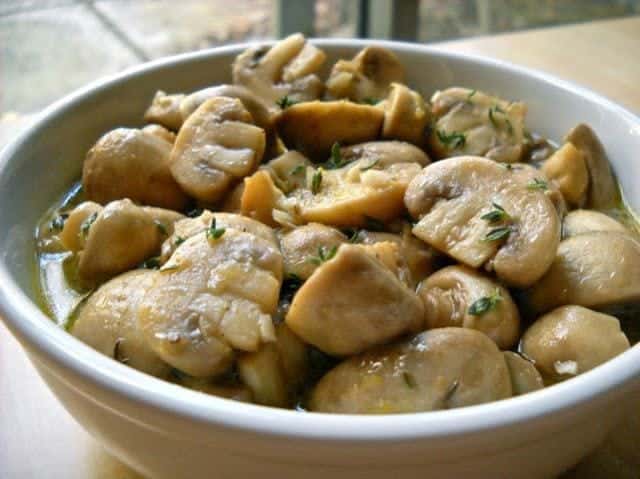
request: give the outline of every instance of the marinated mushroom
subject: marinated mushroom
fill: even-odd
[[[424,310],[421,302],[414,292],[407,288],[389,269],[362,246],[345,244],[340,246],[333,257],[317,258],[322,264],[301,287],[295,295],[285,319],[291,330],[306,342],[331,355],[342,356],[360,353],[373,346],[385,343],[406,333],[419,331],[424,321]]]
[[[511,351],[504,351],[503,353],[509,372],[514,396],[522,395],[534,391],[544,388],[544,383],[541,375],[531,361],[524,358],[520,355]]]
[[[574,210],[566,215],[563,220],[562,230],[563,234],[563,239],[581,234],[600,231],[604,232],[608,231],[613,232],[627,233],[629,232],[625,226],[616,220],[600,212],[589,210]]]
[[[518,310],[510,295],[509,291],[491,278],[465,266],[450,266],[437,271],[421,283],[417,291],[425,306],[425,322],[428,329],[447,327],[460,327],[478,330],[492,339],[500,349],[509,349],[518,342],[520,320]]]
[[[197,199],[209,203],[217,201],[232,188],[234,182],[250,174],[255,170],[262,159],[266,142],[264,130],[254,125],[251,115],[239,100],[225,97],[214,97],[204,102],[185,122],[178,134],[171,155],[171,173],[184,190]]]
[[[547,383],[557,382],[583,373],[622,353],[630,347],[629,341],[621,330],[619,321],[615,317],[593,311],[580,306],[571,305],[558,308],[536,320],[525,332],[521,341],[520,349],[525,356],[531,359]]]
[[[163,126],[156,124],[150,124],[142,128],[143,132],[151,134],[172,144],[175,142],[176,134]]]
[[[486,335],[474,330],[459,328],[441,328],[424,332],[407,341],[373,350],[361,355],[349,358],[325,375],[313,389],[309,405],[312,411],[336,413],[360,414],[402,413],[456,408],[508,398],[512,393],[510,376],[504,357],[493,342]]]
[[[319,98],[323,90],[322,81],[317,77],[316,73],[324,63],[326,56],[322,51],[306,41],[302,34],[293,34],[271,46],[259,46],[251,47],[236,58],[232,67],[233,84],[244,86],[269,105],[274,105],[287,96],[292,101],[309,101]]]
[[[195,377],[215,376],[225,372],[232,364],[235,351],[256,352],[263,344],[275,341],[275,333],[271,315],[276,311],[282,274],[282,256],[273,244],[255,235],[232,228],[222,228],[213,220],[208,229],[189,238],[179,245],[165,264],[156,273],[155,281],[138,308],[138,324],[148,344],[164,360],[180,371]]]
[[[86,241],[88,230],[104,207],[92,201],[87,201],[79,204],[69,213],[67,218],[64,223],[62,230],[59,236],[62,244],[68,251],[76,252],[83,249]]]
[[[610,165],[603,147],[593,130],[585,124],[580,124],[569,132],[565,138],[565,141],[569,142],[584,155],[584,157],[589,176],[589,186],[586,200],[585,207],[590,209],[603,210],[615,207],[620,198],[619,192]]]
[[[277,131],[286,146],[290,149],[294,149],[317,161],[323,161],[329,156],[332,146],[336,143],[347,145],[375,140],[379,136],[383,122],[384,116],[383,110],[369,105],[365,105],[344,101],[314,101],[294,104],[283,110],[276,120]]]
[[[157,377],[168,378],[171,369],[149,346],[138,328],[137,321],[137,307],[154,283],[154,272],[147,270],[137,270],[128,272],[110,280],[99,288],[80,306],[71,329],[73,335],[99,352],[120,362]]]
[[[558,187],[563,196],[572,207],[579,207],[583,205],[586,199],[586,195],[589,185],[589,178],[585,160],[585,155],[571,143],[565,143],[562,147],[550,156],[542,165],[542,170],[548,178],[552,180]]]
[[[572,304],[592,308],[632,303],[640,300],[640,243],[628,234],[610,231],[586,233],[570,237],[560,242],[555,259],[547,272],[528,292],[528,304],[535,312],[546,312],[558,306]]]
[[[339,60],[333,67],[329,78],[326,83],[328,96],[336,99],[347,98],[356,102],[374,103],[386,98],[393,82],[404,83],[404,68],[395,54],[389,50],[382,47],[372,46],[363,49],[351,60]]]
[[[148,122],[153,123],[157,123],[171,130],[175,131],[179,130],[183,122],[183,118],[180,111],[180,105],[185,96],[184,94],[168,94],[160,90],[156,92],[151,104],[144,115],[144,119]]]
[[[554,205],[540,188],[531,188],[510,171],[497,163],[481,157],[456,157],[437,162],[426,167],[410,182],[405,195],[405,203],[411,215],[418,220],[412,232],[422,240],[466,265],[475,268],[483,266],[507,284],[516,287],[525,287],[534,284],[551,266],[560,237],[560,222]]]
[[[418,93],[399,83],[393,83],[388,97],[384,102],[384,117],[381,136],[385,139],[398,140],[405,141],[420,146],[424,145],[426,141],[426,128],[430,120],[430,110],[426,107],[422,96]]]
[[[472,155],[483,156],[499,162],[512,163],[519,161],[523,153],[524,135],[524,121],[527,107],[521,102],[510,102],[479,91],[464,88],[454,87],[436,93],[431,97],[432,111],[435,121],[429,140],[430,145],[437,158],[443,158],[462,155]]]
[[[170,168],[171,144],[155,135],[135,129],[118,128],[103,135],[89,151],[83,165],[82,184],[87,199],[102,204],[121,199],[128,198],[138,203],[176,210],[181,210],[186,206],[188,198],[172,175]]]

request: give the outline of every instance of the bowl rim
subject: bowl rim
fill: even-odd
[[[172,384],[117,363],[87,346],[51,321],[11,278],[4,257],[0,254],[0,313],[11,331],[28,347],[44,355],[47,360],[88,381],[91,385],[114,393],[143,407],[151,407],[175,419],[208,427],[215,426],[264,435],[315,440],[374,442],[383,440],[408,441],[419,437],[423,439],[460,436],[527,422],[561,413],[621,388],[640,375],[640,347],[635,347],[602,365],[566,382],[522,396],[485,404],[443,411],[373,416],[308,413],[244,403],[208,395]],[[357,39],[311,39],[315,45],[332,48],[356,48],[377,45],[401,52],[425,54],[441,60],[453,59],[502,72],[529,77],[565,90],[624,118],[640,130],[640,118],[624,108],[588,89],[539,71],[495,59],[472,54],[445,51],[435,46],[383,40]],[[171,56],[134,66],[114,75],[97,80],[53,103],[38,114],[35,122],[0,151],[0,177],[6,174],[12,163],[20,161],[16,152],[53,117],[61,115],[74,105],[90,99],[93,94],[110,88],[149,71],[213,57],[234,54],[257,42],[230,45]],[[273,40],[258,43],[272,44]]]

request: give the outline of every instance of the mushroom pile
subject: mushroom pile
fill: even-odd
[[[84,159],[81,190],[75,189],[45,217],[37,232],[42,289],[54,317],[74,336],[117,362],[203,393],[277,407],[332,413],[404,413],[463,407],[526,394],[585,373],[630,348],[626,328],[639,329],[633,312],[640,299],[640,245],[635,224],[625,208],[604,150],[593,130],[581,123],[558,146],[527,131],[525,103],[456,85],[428,96],[406,84],[404,67],[394,52],[373,45],[333,65],[327,78],[320,76],[328,56],[297,33],[271,46],[257,45],[240,54],[231,65],[232,83],[190,92],[156,93],[144,115],[144,128],[118,127],[99,138]]]

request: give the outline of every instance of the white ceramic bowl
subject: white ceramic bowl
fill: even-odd
[[[633,349],[602,366],[565,383],[532,394],[489,404],[441,412],[382,416],[357,416],[308,414],[244,404],[194,392],[148,376],[102,356],[54,325],[35,304],[33,229],[39,217],[79,176],[85,152],[102,133],[116,126],[137,125],[155,90],[185,91],[229,81],[231,59],[245,47],[233,46],[174,57],[146,64],[90,86],[56,103],[45,111],[38,122],[0,154],[0,312],[12,333],[20,340],[44,380],[72,415],[117,457],[149,477],[158,478],[337,478],[440,477],[550,477],[574,464],[601,441],[640,384],[640,346]],[[640,119],[603,98],[581,88],[533,71],[486,59],[445,53],[419,45],[376,42],[395,51],[407,69],[409,84],[427,95],[442,87],[461,85],[497,93],[506,98],[521,99],[529,105],[528,125],[537,132],[556,140],[579,121],[589,123],[601,137],[631,205],[640,210],[640,188],[633,187],[640,174]],[[346,40],[317,41],[328,53],[330,65],[337,57],[348,57],[369,42]]]

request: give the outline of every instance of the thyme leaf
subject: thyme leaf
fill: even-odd
[[[154,223],[162,235],[167,236],[169,235],[167,228],[162,222],[156,219],[155,218]]]
[[[544,191],[548,189],[548,185],[546,181],[540,178],[534,178],[532,181],[527,184],[527,189],[531,190],[535,190]]]
[[[206,231],[206,236],[208,240],[212,240],[214,241],[220,238],[225,233],[226,229],[224,228],[217,228],[216,225],[216,218],[212,217],[211,223],[210,225]]]
[[[494,209],[485,214],[481,216],[481,218],[491,224],[498,223],[504,221],[510,220],[511,216],[506,212],[502,206],[495,202],[491,202]]]
[[[295,104],[300,103],[297,101],[292,99],[287,95],[283,96],[283,97],[276,101],[276,104],[283,110]]]
[[[343,158],[340,151],[340,145],[338,142],[334,142],[331,148],[331,154],[330,158],[324,165],[324,169],[337,169],[342,167],[349,162]]]
[[[496,241],[505,239],[509,236],[512,231],[511,226],[501,226],[490,230],[484,238],[483,241],[489,242],[490,241]]]
[[[484,296],[473,302],[468,309],[468,314],[475,316],[480,316],[491,310],[495,308],[500,301],[502,301],[502,296],[497,288],[494,293],[488,296]]]
[[[322,171],[323,170],[319,169],[313,174],[312,179],[311,186],[311,190],[313,194],[317,194],[320,190],[321,189],[322,177]]]
[[[459,132],[454,132],[448,133],[442,130],[436,130],[436,134],[440,142],[452,149],[455,149],[459,147],[463,147],[466,143],[466,138],[464,134]]]
[[[319,265],[327,261],[328,261],[334,257],[337,251],[337,244],[327,249],[323,246],[318,247],[317,256],[310,257],[308,261],[314,264]]]

